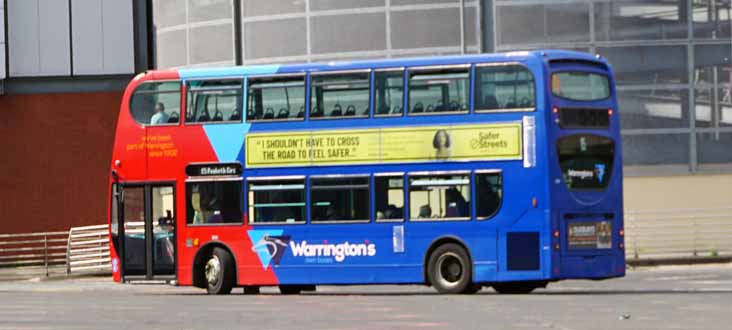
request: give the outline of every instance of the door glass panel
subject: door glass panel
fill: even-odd
[[[111,212],[110,217],[110,229],[112,236],[112,240],[114,251],[119,255],[122,251],[119,251],[119,222],[118,215],[119,217],[118,209],[119,189],[117,184],[112,184]]]
[[[151,191],[152,193],[152,217],[153,239],[152,245],[153,271],[154,275],[161,275],[174,274],[174,270],[175,242],[174,238],[175,228],[174,200],[173,187],[169,186],[162,186],[158,187],[152,187]]]
[[[144,187],[125,187],[123,199],[124,205],[123,209],[124,213],[124,269],[125,275],[145,275],[145,231],[144,220],[145,216],[144,199]]]

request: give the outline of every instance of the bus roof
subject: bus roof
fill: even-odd
[[[332,71],[389,68],[404,66],[418,66],[447,65],[480,61],[489,62],[526,61],[543,57],[549,60],[575,59],[580,60],[607,63],[604,59],[595,57],[590,54],[576,51],[560,50],[538,50],[534,51],[522,51],[502,53],[459,55],[381,59],[323,62],[318,63],[255,65],[211,68],[201,68],[181,69],[177,70],[181,79],[190,79],[212,77],[279,74],[325,71]]]

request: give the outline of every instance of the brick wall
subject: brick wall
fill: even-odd
[[[99,224],[106,222],[108,173],[117,116],[122,95],[122,91],[107,93],[74,93],[31,95],[0,95],[0,233],[10,233],[65,230],[72,226]]]

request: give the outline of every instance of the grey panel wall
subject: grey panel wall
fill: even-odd
[[[6,66],[5,51],[6,47],[5,38],[5,13],[4,2],[0,1],[0,81],[6,77]]]
[[[465,26],[464,34],[460,30],[460,0],[165,0],[152,0],[155,26],[157,68],[228,65],[235,63],[234,54],[240,53],[242,64],[283,63],[440,54],[475,53],[480,51],[479,0],[466,0],[463,15]],[[241,51],[236,53],[236,37],[241,39]],[[233,13],[233,3],[240,4],[240,12]],[[241,31],[237,31],[234,16],[241,25]],[[461,35],[465,40],[465,50],[461,49]]]
[[[233,65],[235,61],[235,50],[233,0],[153,0],[153,29],[155,33],[156,60],[157,68],[168,68],[201,65],[212,66]],[[252,6],[249,1],[245,1],[243,5],[246,10],[257,12],[261,10],[270,10],[279,5],[287,7],[293,0],[267,2],[263,7]]]
[[[672,168],[677,172],[732,171],[732,47],[732,14],[729,1],[661,0],[565,0],[560,2],[555,0],[495,0],[492,5],[496,14],[495,25],[497,51],[544,48],[562,48],[596,52],[604,56],[613,64],[618,90],[619,109],[623,138],[623,159],[627,172],[648,173],[648,165],[652,171]]]
[[[69,50],[70,40],[68,31],[69,19],[69,4],[67,0],[8,0],[8,18],[9,52],[10,76],[43,76],[70,75],[70,55]]]
[[[73,69],[75,75],[125,74],[134,72],[134,53],[133,32],[132,1],[102,0],[71,0],[72,23],[71,28],[73,39]]]

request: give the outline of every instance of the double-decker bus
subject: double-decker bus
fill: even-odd
[[[577,52],[550,50],[543,51],[325,63],[150,71],[136,76],[126,89],[119,116],[110,173],[110,243],[114,281],[161,280],[204,288],[211,294],[227,294],[235,287],[243,287],[245,293],[258,293],[261,286],[277,286],[285,294],[314,290],[316,285],[378,284],[426,284],[443,293],[473,293],[488,285],[501,293],[526,293],[561,279],[603,279],[624,276],[625,266],[619,121],[611,66],[601,57]]]

